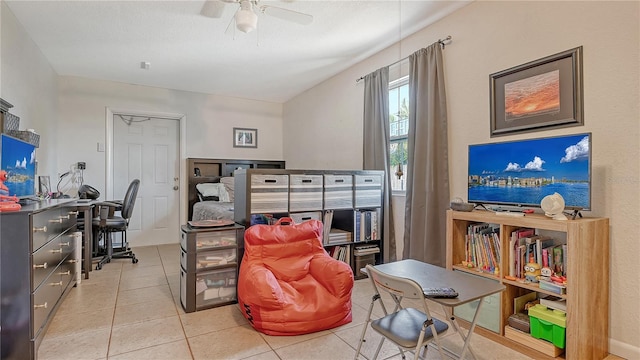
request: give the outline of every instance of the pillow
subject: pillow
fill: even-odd
[[[234,185],[235,181],[234,177],[223,177],[221,178],[220,179],[220,183],[224,184],[226,190],[229,195],[230,202],[234,202]]]
[[[209,198],[218,197],[217,201],[224,202],[230,202],[228,193],[225,188],[225,185],[221,183],[201,183],[196,185],[197,190],[201,195],[203,200]]]

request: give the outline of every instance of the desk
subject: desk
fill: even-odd
[[[84,224],[83,244],[84,242],[84,255],[83,268],[85,275],[85,279],[89,279],[89,273],[92,268],[93,234],[92,228],[93,210],[94,206],[97,201],[92,201],[88,202],[76,201],[75,205],[77,206],[78,211],[82,211],[84,215],[83,226]]]
[[[456,332],[458,332],[464,341],[464,346],[458,358],[463,358],[468,348],[474,358],[475,356],[469,347],[469,343],[474,330],[479,312],[483,301],[480,301],[477,308],[466,336],[462,332],[453,313],[453,307],[481,299],[494,294],[505,290],[505,286],[496,281],[488,279],[473,277],[457,272],[415,260],[409,259],[375,266],[375,268],[381,271],[394,276],[412,279],[418,283],[422,288],[445,287],[450,287],[455,289],[460,295],[456,298],[431,298],[430,300],[441,305]]]

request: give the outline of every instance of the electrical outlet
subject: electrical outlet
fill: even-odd
[[[86,168],[86,163],[84,162],[78,162],[77,164],[77,168],[80,170],[85,170]]]

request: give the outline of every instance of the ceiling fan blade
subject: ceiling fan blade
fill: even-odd
[[[220,18],[223,14],[225,3],[219,0],[206,0],[202,7],[200,14],[207,17],[214,18]]]
[[[271,6],[267,5],[262,5],[260,9],[262,13],[272,16],[285,20],[297,23],[302,25],[306,25],[311,24],[313,20],[313,16],[308,14],[303,13],[278,7]]]

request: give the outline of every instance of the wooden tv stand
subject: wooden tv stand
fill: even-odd
[[[567,304],[566,344],[564,357],[569,360],[578,359],[605,359],[608,354],[609,330],[609,218],[582,218],[564,221],[550,219],[541,214],[527,214],[521,217],[497,216],[494,212],[477,210],[466,212],[447,210],[446,260],[447,268],[492,279],[505,285],[507,289],[501,294],[499,316],[500,329],[499,334],[476,326],[477,331],[485,336],[536,358],[551,358],[529,347],[505,337],[505,328],[508,324],[508,318],[514,311],[514,298],[533,291],[566,298]],[[504,277],[508,275],[509,263],[508,249],[511,233],[518,228],[532,228],[562,239],[566,238],[567,250],[567,262],[565,271],[567,276],[566,295],[560,295],[538,288],[538,285],[509,280]],[[501,271],[497,274],[489,274],[475,269],[462,266],[462,262],[465,258],[465,235],[470,224],[484,222],[498,225],[500,233]]]

